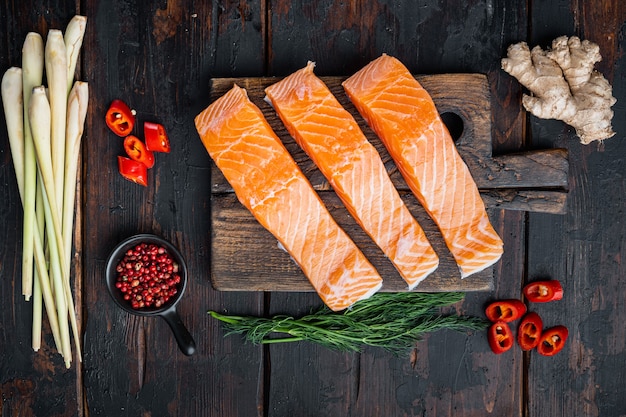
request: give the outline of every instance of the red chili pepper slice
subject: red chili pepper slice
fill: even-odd
[[[105,116],[107,126],[117,135],[121,137],[127,136],[133,129],[135,121],[135,116],[131,110],[123,101],[116,99],[111,104]]]
[[[118,156],[118,165],[119,171],[122,176],[128,180],[141,185],[147,186],[147,169],[146,165],[140,162],[122,156]]]
[[[565,326],[559,325],[543,331],[537,346],[538,353],[544,356],[553,356],[562,350],[568,337],[568,330]]]
[[[125,138],[124,143],[124,147],[126,152],[130,158],[141,163],[145,164],[147,168],[152,168],[155,163],[155,158],[153,152],[148,150],[143,142],[135,136],[130,135]]]
[[[513,346],[514,338],[513,334],[510,328],[506,322],[500,321],[491,325],[488,332],[488,341],[492,351],[496,354],[500,354],[506,352]]]
[[[147,149],[151,151],[157,152],[170,153],[170,145],[168,137],[165,128],[161,124],[150,122],[144,122],[144,135]]]
[[[521,321],[518,328],[517,340],[522,350],[527,351],[531,350],[539,344],[543,328],[543,323],[541,318],[536,312],[529,312]]]
[[[488,305],[485,312],[488,319],[493,322],[502,321],[507,323],[518,319],[524,315],[527,309],[525,304],[519,300],[513,299],[508,299],[506,300],[501,300],[495,301]]]
[[[560,282],[557,280],[545,280],[541,281],[532,282],[526,285],[523,290],[523,293],[528,301],[540,303],[563,299],[563,289]]]

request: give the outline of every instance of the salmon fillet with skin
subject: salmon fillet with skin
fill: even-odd
[[[400,61],[388,55],[383,55],[370,63],[343,83],[344,89],[363,117],[382,140],[412,191],[438,226],[449,249],[457,262],[463,278],[483,270],[497,262],[503,253],[503,242],[493,228],[490,222],[475,182],[460,155],[430,96]]]
[[[211,104],[195,118],[196,129],[207,151],[233,188],[239,200],[268,231],[272,233],[300,267],[326,305],[334,311],[345,309],[360,299],[368,298],[382,286],[382,278],[356,245],[334,220],[321,200],[282,143],[268,124],[259,108],[250,101],[245,90],[235,85],[231,90]]]
[[[369,142],[350,113],[344,109],[324,83],[313,73],[314,63],[309,62],[307,66],[265,89],[267,97],[290,133],[328,180],[350,213],[363,229],[382,250],[408,284],[410,290],[438,267],[439,259],[420,226],[411,214],[395,188],[377,151]]]

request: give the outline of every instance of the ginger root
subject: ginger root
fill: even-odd
[[[582,144],[588,144],[594,141],[601,141],[615,135],[611,123],[614,114],[611,108],[617,101],[612,94],[612,87],[603,75],[594,69],[594,65],[601,60],[598,45],[587,40],[581,41],[577,36],[561,36],[553,41],[550,49],[544,51],[538,45],[530,51],[526,43],[522,42],[509,46],[506,58],[501,60],[502,69],[517,79],[532,95],[524,95],[522,102],[527,111],[540,118],[560,120],[575,128]]]

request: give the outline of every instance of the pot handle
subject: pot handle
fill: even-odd
[[[185,355],[189,356],[194,354],[196,350],[195,341],[183,323],[175,308],[172,308],[160,314],[160,315],[167,323],[171,329],[180,349]]]

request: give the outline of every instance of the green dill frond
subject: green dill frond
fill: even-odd
[[[301,341],[307,341],[340,351],[360,351],[363,346],[379,347],[395,354],[401,354],[412,348],[425,334],[444,329],[459,331],[480,330],[486,328],[487,324],[485,320],[475,317],[452,314],[442,315],[440,309],[462,301],[464,294],[456,292],[432,293],[406,292],[402,293],[379,293],[365,300],[361,300],[343,312],[337,313],[324,306],[315,312],[298,318],[282,315],[266,318],[262,317],[222,315],[213,311],[208,312],[211,316],[223,322],[228,334],[242,334],[250,342],[256,344],[268,344]]]

